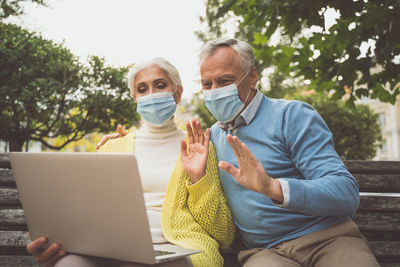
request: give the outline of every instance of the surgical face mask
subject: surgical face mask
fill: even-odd
[[[242,110],[248,98],[250,93],[250,88],[244,102],[241,101],[238,95],[238,91],[237,87],[243,79],[247,76],[250,71],[250,69],[240,80],[236,85],[236,83],[232,84],[219,88],[208,90],[203,90],[204,101],[206,106],[213,116],[219,121],[224,123],[232,121]]]
[[[167,120],[171,118],[174,113],[176,109],[176,103],[173,97],[173,92],[168,92],[154,93],[141,97],[136,97],[137,105],[137,112],[148,122],[155,125],[160,125],[164,124]]]

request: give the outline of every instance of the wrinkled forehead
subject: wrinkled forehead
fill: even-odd
[[[214,76],[221,75],[227,73],[233,73],[242,72],[242,66],[240,61],[239,56],[236,51],[229,47],[222,46],[216,49],[214,52],[203,57],[200,67],[200,72],[202,79],[206,78],[209,76]]]

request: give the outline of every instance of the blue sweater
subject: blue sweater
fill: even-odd
[[[351,218],[358,208],[359,201],[358,186],[355,180],[347,170],[335,151],[331,132],[318,113],[308,104],[297,101],[293,101],[270,99],[263,96],[253,120],[247,125],[238,128],[235,135],[247,145],[254,155],[262,164],[269,175],[274,178],[279,178],[287,181],[289,189],[289,201],[285,207],[278,207],[267,197],[259,193],[247,189],[242,186],[229,174],[220,169],[220,177],[228,203],[231,209],[235,222],[239,229],[245,244],[248,248],[259,247],[268,248],[281,242],[330,227]],[[229,132],[215,124],[211,129],[211,139],[214,144],[219,161],[226,161],[238,168],[237,160],[231,148],[226,140],[226,136]]]

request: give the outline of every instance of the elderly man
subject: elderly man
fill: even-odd
[[[206,106],[218,121],[211,129],[211,139],[214,144],[221,169],[220,177],[228,203],[245,245],[248,249],[239,252],[238,261],[245,266],[379,266],[351,217],[356,212],[359,202],[358,185],[334,150],[332,134],[318,113],[310,106],[301,102],[267,98],[255,88],[258,78],[251,46],[239,40],[223,38],[207,42],[200,52],[200,67],[202,88]]]

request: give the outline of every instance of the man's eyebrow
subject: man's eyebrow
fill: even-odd
[[[217,80],[228,79],[235,79],[235,76],[232,74],[225,74],[223,75],[219,76],[215,79]],[[202,84],[204,82],[209,82],[212,80],[208,79],[201,79]]]
[[[219,76],[216,78],[217,80],[226,79],[233,79],[236,77],[232,74],[226,74]]]

